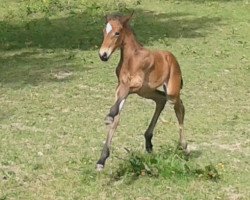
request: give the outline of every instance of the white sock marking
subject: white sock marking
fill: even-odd
[[[112,29],[112,26],[108,23],[107,23],[106,27],[106,31],[107,35]]]
[[[124,104],[125,100],[126,99],[123,99],[120,104],[119,106],[119,110],[120,112]]]

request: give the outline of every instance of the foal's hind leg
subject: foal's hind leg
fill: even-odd
[[[154,114],[151,120],[150,124],[147,129],[144,135],[145,137],[146,147],[146,151],[150,153],[151,151],[152,153],[153,146],[151,141],[153,136],[153,132],[158,119],[161,113],[165,106],[166,102],[166,95],[164,92],[156,90],[157,91],[152,92],[148,94],[146,94],[140,95],[146,98],[154,100],[156,102],[156,106]]]
[[[182,101],[179,97],[175,102],[174,104],[174,108],[176,115],[177,118],[179,123],[179,144],[181,148],[186,152],[184,153],[189,153],[187,148],[187,144],[184,133],[184,129],[183,125],[184,121],[185,109]]]

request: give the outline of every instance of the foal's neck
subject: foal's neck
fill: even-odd
[[[121,48],[121,58],[122,62],[123,60],[128,58],[133,55],[134,52],[141,48],[142,48],[142,46],[136,39],[134,34],[130,28],[129,27],[125,35]]]

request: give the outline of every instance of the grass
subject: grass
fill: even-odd
[[[86,0],[9,1],[2,0],[0,11],[0,141],[0,199],[138,199],[249,199],[249,163],[250,145],[249,134],[249,91],[249,25],[250,20],[249,2],[245,0],[231,1],[208,1],[196,0],[170,1],[158,0],[153,3],[147,0],[105,1],[99,0],[92,3]],[[98,49],[102,40],[103,16],[111,12],[129,13],[135,9],[135,15],[132,25],[139,40],[148,48],[170,50],[175,54],[181,65],[184,78],[184,86],[182,96],[186,109],[185,130],[192,153],[187,160],[180,153],[175,151],[178,137],[178,129],[173,109],[168,106],[162,114],[156,129],[153,140],[155,151],[151,156],[145,153],[143,135],[154,111],[154,104],[137,96],[129,97],[122,114],[121,122],[113,141],[112,151],[103,173],[96,173],[95,164],[99,157],[106,131],[103,120],[113,102],[116,79],[114,70],[119,58],[116,52],[108,63],[101,62],[98,57]]]
[[[156,153],[146,155],[138,152],[134,152],[130,153],[129,158],[120,164],[118,170],[114,173],[112,178],[116,181],[122,179],[126,176],[128,183],[141,177],[146,176],[158,178],[161,177],[167,179],[171,179],[180,181],[181,180],[189,181],[197,177],[206,179],[207,180],[217,181],[221,178],[216,168],[223,168],[222,164],[215,166],[211,164],[204,167],[204,169],[199,168],[196,166],[191,166],[191,163],[188,162],[190,156],[183,155],[182,151],[176,149],[170,148],[161,148],[161,153],[155,154]]]

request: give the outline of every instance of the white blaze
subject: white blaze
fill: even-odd
[[[106,27],[106,31],[107,35],[112,29],[112,26],[108,23],[107,23]]]

